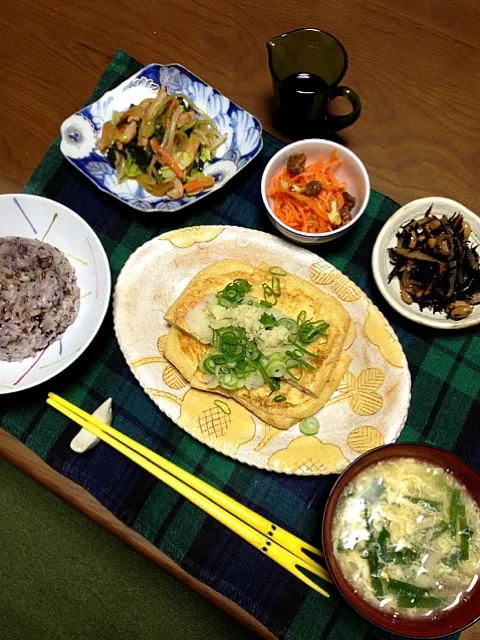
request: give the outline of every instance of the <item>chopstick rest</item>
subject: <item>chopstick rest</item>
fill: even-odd
[[[77,453],[83,453],[95,447],[101,440],[83,427],[72,440],[70,444],[71,449]],[[112,398],[108,398],[93,412],[92,416],[105,423],[111,426],[113,417]]]

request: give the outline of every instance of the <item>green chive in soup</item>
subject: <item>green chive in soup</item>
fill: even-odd
[[[438,614],[455,606],[470,593],[478,580],[480,569],[480,510],[468,492],[451,474],[440,468],[413,458],[395,458],[368,467],[346,486],[339,501],[333,523],[334,554],[344,576],[365,600],[394,615],[419,617]]]

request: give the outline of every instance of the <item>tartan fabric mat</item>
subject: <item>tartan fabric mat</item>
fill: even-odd
[[[122,521],[148,539],[192,575],[238,603],[283,640],[383,640],[394,637],[376,629],[347,606],[332,587],[332,598],[323,598],[205,514],[104,444],[81,457],[71,451],[68,444],[78,428],[58,413],[46,408],[45,397],[50,389],[91,412],[109,395],[114,399],[114,426],[314,545],[320,545],[322,512],[335,476],[308,478],[283,476],[242,465],[215,452],[192,438],[163,415],[142,391],[127,366],[115,340],[110,309],[100,331],[88,350],[62,375],[34,389],[0,398],[0,426],[21,440],[57,471],[86,488]],[[410,363],[413,382],[412,401],[408,420],[399,440],[428,442],[450,450],[479,470],[480,466],[480,442],[476,435],[479,410],[480,337],[474,329],[448,334],[411,324],[385,305],[372,282],[370,259],[374,241],[385,220],[399,207],[395,202],[373,191],[367,210],[353,232],[336,242],[314,249],[358,284],[380,308],[396,330]],[[222,190],[183,211],[164,216],[138,213],[101,192],[61,157],[57,138],[23,191],[57,200],[80,214],[97,232],[109,257],[114,283],[128,256],[142,244],[164,231],[185,226],[207,224],[241,225],[274,233],[262,204],[259,187],[262,171],[269,158],[283,145],[280,141],[265,133],[263,152]],[[138,70],[141,65],[119,50],[100,80],[92,101]]]

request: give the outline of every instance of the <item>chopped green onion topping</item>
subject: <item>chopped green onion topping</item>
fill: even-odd
[[[285,326],[288,330],[290,334],[290,335],[293,339],[298,333],[298,324],[293,319],[286,317],[278,320],[277,323],[278,326]]]
[[[272,266],[269,271],[272,275],[279,276],[285,276],[288,274],[287,273],[283,268],[276,266]]]
[[[313,370],[316,368],[315,367],[311,365],[305,360],[301,357],[303,353],[298,350],[293,350],[295,351],[288,350],[287,352],[286,350],[286,355],[303,367],[309,370]]]
[[[316,435],[319,431],[320,425],[318,419],[314,416],[307,418],[303,419],[299,424],[299,428],[301,432],[305,435]]]
[[[397,599],[398,606],[402,608],[415,608],[434,609],[440,607],[443,603],[443,599],[433,596],[418,596],[400,595]]]
[[[212,330],[211,344],[213,348],[201,362],[200,369],[211,377],[208,381],[210,387],[220,386],[229,390],[236,390],[245,386],[250,389],[248,378],[260,374],[272,393],[278,391],[282,379],[299,381],[305,370],[311,371],[316,368],[306,358],[319,359],[319,355],[304,346],[317,341],[326,343],[328,325],[325,321],[309,319],[305,310],[298,314],[297,319],[282,317],[278,319],[274,314],[265,312],[261,315],[259,322],[267,331],[281,325],[288,330],[288,340],[279,347],[280,351],[269,356],[263,355],[254,340],[249,340],[246,329],[236,326],[228,326]],[[252,286],[246,279],[238,278],[226,285],[224,289],[216,294],[218,304],[226,308],[235,307],[243,303],[270,309],[276,304],[282,290],[280,278],[287,273],[279,267],[272,267],[270,271],[272,275],[271,284],[262,283],[264,299],[257,302],[252,296],[245,300],[246,295],[251,291]],[[259,383],[252,379],[252,386]]]
[[[273,401],[277,403],[283,402],[286,400],[286,396],[284,395],[277,395],[273,397]]]
[[[281,295],[281,287],[280,278],[276,275],[272,275],[271,285],[264,283],[262,284],[264,295],[264,302],[268,302],[270,304],[270,308],[276,304],[278,299]],[[268,298],[273,298],[273,301],[268,300]],[[264,304],[263,306],[268,306]]]
[[[219,304],[224,307],[233,307],[241,304],[244,299],[246,293],[248,293],[251,289],[250,283],[245,279],[237,279],[228,284],[221,292],[217,293],[217,299]]]
[[[313,358],[319,358],[319,355],[309,351],[302,346],[302,345],[297,342],[293,341],[289,341],[291,345],[296,347],[296,350]]]
[[[266,372],[268,376],[276,378],[283,377],[287,371],[287,367],[282,355],[273,354],[269,359],[269,360],[265,367]]]
[[[449,510],[449,527],[451,537],[456,537],[457,529],[458,508],[460,495],[460,489],[453,489],[451,497],[450,505]]]
[[[422,506],[436,510],[440,510],[442,507],[442,503],[438,501],[410,496],[406,496],[410,501],[421,506]]]
[[[276,297],[280,297],[281,293],[281,288],[280,281],[279,277],[275,276],[272,279],[272,284],[271,288],[274,296]]]
[[[325,337],[329,324],[322,320],[315,321],[311,319],[307,319],[306,311],[302,310],[297,317],[297,323],[299,328],[298,333],[298,340],[304,344],[309,344],[316,341],[321,337]]]
[[[471,531],[468,525],[466,517],[466,510],[465,505],[458,505],[458,521],[460,537],[460,556],[462,560],[469,560],[469,542],[471,535]]]
[[[277,391],[278,391],[280,387],[280,383],[278,379],[271,377],[273,378],[269,378],[269,385],[272,392]]]

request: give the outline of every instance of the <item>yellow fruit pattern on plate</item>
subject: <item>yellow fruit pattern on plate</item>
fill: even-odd
[[[383,399],[376,391],[383,383],[385,379],[385,373],[380,369],[372,367],[365,369],[357,376],[349,371],[346,372],[337,390],[338,394],[328,400],[324,407],[329,406],[346,400],[353,412],[362,416],[372,415],[378,412],[381,408],[383,404]]]
[[[152,399],[159,398],[166,400],[180,406],[182,402],[182,399],[177,397],[173,394],[152,388],[145,388],[145,391]]]
[[[352,282],[349,278],[327,264],[321,263],[314,263],[310,268],[310,278],[315,284],[324,285],[334,285],[336,295],[345,302],[355,302],[361,299],[363,294],[359,287]]]
[[[196,244],[203,242],[209,242],[217,238],[221,234],[225,227],[217,226],[211,226],[209,227],[188,227],[172,231],[162,235],[162,239],[168,240],[174,246],[181,249],[188,248]]]
[[[363,453],[384,444],[384,438],[381,432],[377,429],[371,426],[360,426],[350,432],[347,438],[347,443],[352,450],[358,453]]]
[[[386,320],[381,312],[370,302],[368,305],[368,314],[365,323],[365,332],[367,337],[380,351],[385,360],[395,367],[402,368],[405,364],[405,357],[401,346],[398,340],[389,329]]]
[[[269,468],[279,472],[309,474],[328,473],[336,473],[341,471],[348,465],[348,461],[343,454],[341,449],[336,445],[325,443],[313,436],[300,436],[288,444],[286,448],[279,450],[270,457],[267,464]]]
[[[337,276],[338,275],[335,269],[333,269],[330,265],[323,263],[314,263],[310,268],[310,278],[315,284],[328,285],[332,284]]]
[[[356,332],[355,330],[355,326],[354,322],[351,322],[346,336],[343,348],[344,351],[348,350],[352,345],[355,339]]]
[[[182,401],[181,412],[177,423],[200,440],[211,445],[216,449],[228,455],[236,454],[240,446],[252,440],[255,435],[256,428],[252,414],[234,400],[217,396],[213,394],[189,388]]]
[[[262,422],[262,439],[259,443],[254,450],[255,452],[259,452],[263,450],[275,436],[280,434],[282,431],[264,422]]]
[[[165,368],[163,374],[163,380],[168,387],[175,390],[179,390],[187,385],[187,381],[183,377],[179,371],[172,365],[168,364]]]
[[[165,341],[168,334],[161,334],[157,341],[157,348],[160,356],[153,356],[141,357],[134,360],[129,363],[132,370],[137,369],[138,367],[150,364],[167,363],[167,359],[164,357],[163,352]]]
[[[147,357],[139,358],[130,362],[130,366],[133,370],[138,368],[138,367],[150,364],[166,363],[168,361],[162,356],[153,356]]]
[[[362,297],[362,293],[358,286],[352,282],[349,278],[339,273],[338,276],[335,280],[335,291],[340,299],[346,302],[354,302],[358,301]]]
[[[167,333],[165,334],[161,334],[158,339],[157,342],[157,348],[160,354],[163,356],[165,345],[168,334]]]

